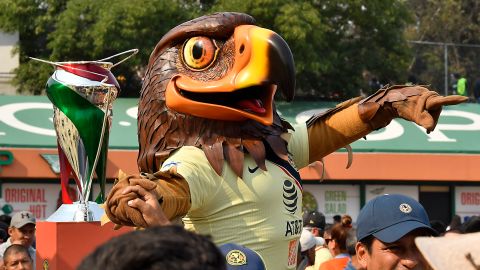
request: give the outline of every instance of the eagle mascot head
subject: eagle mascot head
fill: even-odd
[[[286,42],[273,31],[255,26],[255,20],[249,15],[238,13],[217,13],[186,22],[172,29],[159,41],[151,55],[142,88],[138,111],[138,128],[139,148],[138,165],[141,172],[152,173],[158,171],[162,164],[173,151],[183,146],[194,146],[202,149],[214,170],[220,175],[225,160],[238,176],[242,177],[244,154],[249,153],[261,169],[266,170],[265,161],[267,151],[271,151],[284,160],[288,160],[287,142],[280,136],[293,128],[277,114],[274,103],[274,96],[277,91],[282,93],[288,102],[294,97],[295,75],[293,56]]]

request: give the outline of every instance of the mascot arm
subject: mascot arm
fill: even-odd
[[[411,86],[399,85],[381,89],[374,94],[362,100],[355,98],[342,103],[334,108],[323,113],[312,117],[307,123],[308,136],[309,142],[309,161],[313,162],[321,159],[327,155],[365,136],[372,131],[382,128],[388,125],[393,118],[401,118],[414,122],[423,127],[429,132],[433,131],[436,125],[442,109],[442,106],[458,104],[466,101],[467,97],[454,95],[448,96],[441,96],[436,92],[429,89],[423,86]]]
[[[313,116],[307,123],[308,138],[309,144],[309,163],[320,160],[327,155],[351,143],[352,142],[361,138],[373,130],[368,123],[366,123],[361,120],[358,112],[358,99],[352,99],[336,106],[337,107],[322,114]]]
[[[119,176],[119,179],[112,189],[107,198],[105,210],[108,217],[112,222],[120,225],[141,227],[144,228],[155,224],[149,224],[144,216],[149,214],[128,205],[129,201],[137,199],[147,200],[135,190],[130,188],[128,192],[123,192],[129,187],[139,186],[157,198],[156,203],[158,207],[163,213],[158,213],[170,220],[183,216],[187,213],[191,206],[190,197],[190,193],[187,181],[181,176],[173,172],[158,172],[154,174],[131,175]]]

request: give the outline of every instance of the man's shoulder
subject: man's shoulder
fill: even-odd
[[[10,239],[10,238],[6,240],[8,241],[3,242],[5,243],[0,244],[0,257],[3,257],[3,254],[7,248],[11,245]]]
[[[31,246],[28,248],[28,251],[30,255],[34,262],[35,262],[36,258],[35,260],[36,256],[36,249]]]
[[[6,248],[10,246],[11,244],[10,238],[9,237],[6,241],[0,244],[0,248]]]

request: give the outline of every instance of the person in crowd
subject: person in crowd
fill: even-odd
[[[342,216],[340,215],[334,215],[333,218],[334,224],[342,223],[341,222]]]
[[[199,269],[210,270],[226,270],[225,258],[209,237],[194,233],[186,230],[182,227],[177,225],[167,225],[163,226],[157,226],[127,233],[111,239],[97,248],[82,261],[76,270],[125,270],[136,269],[149,270],[160,269],[193,270]]]
[[[329,244],[328,243],[331,239],[331,231],[334,225],[332,224],[326,224],[324,232],[324,236],[325,244]]]
[[[315,210],[310,210],[312,211],[305,211],[304,215],[303,216],[303,226],[308,230],[315,236],[323,237],[324,230],[326,225],[325,216],[321,213]]]
[[[464,222],[461,229],[462,233],[467,233],[480,232],[480,216],[471,216],[468,220]]]
[[[476,103],[480,103],[480,78],[477,78],[474,83],[473,91],[474,97]]]
[[[18,244],[22,245],[26,247],[29,253],[32,260],[33,265],[35,266],[35,254],[36,250],[32,245],[35,240],[35,234],[36,218],[31,212],[27,211],[20,211],[13,215],[8,229],[8,233],[10,237],[5,242],[0,245],[0,254],[4,254],[6,249],[13,244]]]
[[[322,237],[317,242],[318,244],[315,249],[315,261],[314,265],[307,267],[307,270],[318,270],[321,264],[326,261],[331,259],[332,256],[328,248],[324,239],[325,228],[326,224],[324,214],[314,210],[312,211],[305,211],[303,216],[303,220],[304,228],[310,231],[316,237]]]
[[[383,85],[379,80],[377,77],[372,77],[370,81],[369,80],[369,85],[371,93],[373,93],[382,88],[383,86]]]
[[[10,226],[11,221],[12,217],[8,215],[4,214],[0,215],[0,222],[2,222],[8,225],[7,226],[7,227]]]
[[[407,83],[405,84],[410,85],[416,85],[418,84],[418,80],[416,76],[413,74],[411,74],[408,76]]]
[[[7,231],[9,230],[7,229],[8,230],[0,229],[0,244],[6,242],[9,236]]]
[[[467,88],[467,80],[464,75],[459,75],[458,78],[457,82],[457,86],[456,90],[458,95],[466,96],[467,97],[469,96]]]
[[[349,256],[346,245],[346,240],[348,232],[352,227],[352,219],[349,215],[345,215],[341,217],[341,222],[336,224],[332,227],[331,234],[331,239],[328,244],[328,247],[334,258],[321,264],[320,270],[342,270],[347,264],[349,260]]]
[[[253,250],[241,245],[231,243],[227,243],[220,246],[219,248],[226,260],[227,270],[265,270],[265,264],[263,259],[258,253]]]
[[[317,240],[313,234],[308,230],[307,229],[303,229],[301,233],[300,240],[300,252],[299,257],[297,260],[297,270],[303,270],[307,267],[315,264],[315,249],[317,244]]]
[[[4,265],[4,270],[30,270],[34,269],[33,260],[29,252],[28,248],[23,245],[17,244],[11,244],[5,251],[3,255]]]
[[[344,269],[345,270],[362,270],[364,269],[360,264],[357,259],[355,247],[357,242],[356,232],[356,228],[351,228],[348,232],[347,234],[346,243],[347,250],[349,255],[350,255],[350,259]]]
[[[427,269],[428,265],[418,250],[415,246],[415,238],[419,236],[429,236],[436,235],[435,230],[431,227],[427,213],[421,204],[415,200],[407,196],[399,194],[385,194],[377,197],[369,201],[360,211],[357,221],[357,236],[356,253],[359,264],[366,270],[412,269]]]
[[[462,224],[461,217],[458,215],[454,215],[452,218],[451,222],[449,224],[446,228],[446,230],[444,234],[444,236],[448,236],[448,237],[452,236],[456,236],[462,233]]]
[[[450,76],[450,84],[451,90],[450,90],[452,94],[457,94],[457,84],[460,77],[460,74],[458,73],[452,73]]]
[[[462,225],[461,217],[458,215],[454,215],[452,218],[452,219],[446,229],[446,231],[455,230],[460,230],[460,229]]]
[[[9,225],[10,223],[7,224],[7,223],[0,221],[0,244],[6,242],[9,237],[8,232]],[[0,255],[1,257],[1,253]]]
[[[446,228],[447,226],[440,220],[431,220],[430,223],[432,228],[437,232],[439,236],[444,234],[446,232]]]

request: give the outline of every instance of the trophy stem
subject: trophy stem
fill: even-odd
[[[85,198],[84,196],[85,201],[87,201],[90,195],[91,187],[93,180],[93,175],[95,171],[103,145],[105,132],[109,113],[110,113],[110,108],[109,110],[111,98],[111,91],[108,91],[107,98],[107,102],[105,107],[106,109],[102,125],[102,127],[100,135],[100,139],[97,151],[91,172],[89,176],[85,192]]]
[[[78,222],[85,222],[92,221],[94,220],[93,213],[89,210],[88,203],[87,201],[80,201],[77,208],[74,213],[73,221]]]

